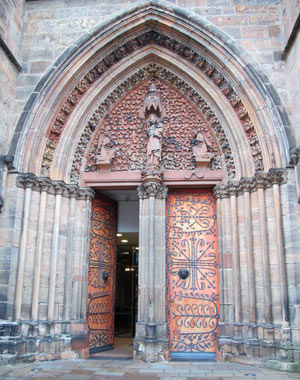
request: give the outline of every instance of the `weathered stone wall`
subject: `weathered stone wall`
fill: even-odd
[[[6,154],[8,150],[14,128],[15,120],[13,117],[14,111],[13,112],[16,85],[18,74],[20,69],[17,64],[19,57],[21,40],[21,36],[23,28],[23,21],[25,0],[3,0],[0,4],[0,37],[1,41],[0,52],[0,124],[1,128],[0,133],[0,154]]]

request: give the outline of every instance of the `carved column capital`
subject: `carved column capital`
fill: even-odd
[[[67,185],[68,197],[71,198],[76,198],[78,194],[78,190],[79,190],[77,185],[73,184],[69,185]]]
[[[239,195],[240,189],[239,182],[232,182],[234,181],[227,183],[226,189],[228,193],[229,196],[235,196]]]
[[[47,177],[40,177],[36,180],[38,181],[39,189],[40,191],[44,191],[48,192],[48,191],[50,188],[52,184],[51,180]]]
[[[65,190],[65,183],[62,181],[58,181],[53,183],[53,187],[55,192],[55,195],[62,195],[64,190]]]
[[[77,196],[76,198],[78,199],[91,201],[94,197],[95,195],[95,191],[91,188],[79,188],[77,192]]]
[[[228,197],[228,193],[227,189],[225,185],[216,185],[215,187],[214,185],[213,191],[215,198],[220,199],[222,199]]]
[[[23,188],[33,188],[36,184],[37,186],[37,178],[34,174],[30,173],[26,173],[28,174],[20,174],[17,178],[17,186]]]
[[[239,183],[239,192],[240,194],[246,192],[251,192],[254,188],[254,183],[252,178],[250,178],[242,177]]]
[[[146,199],[150,197],[154,197],[158,199],[166,199],[168,194],[168,190],[167,186],[164,185],[156,182],[147,182],[137,187],[139,188],[137,188],[138,195],[140,199]]]
[[[291,166],[295,166],[299,163],[300,157],[300,147],[294,147],[290,149],[290,158],[289,165]]]
[[[286,170],[282,169],[270,169],[268,173],[268,183],[271,185],[275,184],[279,184],[279,185],[287,181],[286,174],[287,176]]]

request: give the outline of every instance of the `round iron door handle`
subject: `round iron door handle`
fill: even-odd
[[[189,277],[189,271],[186,269],[180,269],[178,272],[178,274],[180,278],[181,279],[185,280],[186,279]]]
[[[102,279],[105,281],[107,281],[109,276],[109,273],[107,271],[103,271],[102,274]]]

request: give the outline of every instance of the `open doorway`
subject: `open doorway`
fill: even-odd
[[[135,327],[137,312],[138,286],[138,264],[139,254],[138,239],[139,217],[139,204],[136,190],[106,190],[98,192],[95,198],[98,206],[96,213],[92,211],[92,225],[97,224],[102,232],[96,236],[96,244],[90,245],[90,256],[89,277],[93,282],[89,284],[97,299],[97,306],[90,295],[88,310],[88,319],[90,334],[90,354],[95,358],[131,358],[133,351],[133,341],[135,334]],[[91,270],[98,271],[97,275],[90,276]],[[99,258],[97,263],[91,260],[91,256]],[[106,261],[110,256],[110,269]],[[92,279],[96,277],[100,278],[99,282]],[[96,327],[93,321],[99,321]],[[98,255],[94,254],[98,248]],[[90,239],[93,243],[93,235]],[[116,220],[113,224],[111,219]],[[101,235],[106,236],[103,240]],[[103,298],[98,296],[104,294]],[[95,222],[93,218],[98,218]],[[108,230],[106,234],[104,229]]]

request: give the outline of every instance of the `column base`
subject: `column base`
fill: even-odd
[[[160,323],[150,322],[148,323],[137,323],[136,328],[136,336],[134,340],[134,359],[141,360],[148,362],[152,362],[167,361],[169,358],[169,351],[167,335],[167,323]]]

